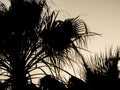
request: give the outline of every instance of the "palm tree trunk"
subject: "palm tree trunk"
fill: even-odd
[[[25,60],[24,59],[20,59],[20,55],[19,57],[20,54],[19,54],[15,55],[14,59],[15,58],[12,63],[13,65],[13,70],[11,74],[12,78],[12,86],[13,90],[19,90],[17,89],[21,90],[25,90],[25,85],[27,84],[27,80],[25,70]]]
[[[21,71],[19,72],[14,73],[13,78],[12,86],[13,90],[19,90],[17,89],[21,90],[25,90],[25,87],[26,83],[27,83],[23,73]]]

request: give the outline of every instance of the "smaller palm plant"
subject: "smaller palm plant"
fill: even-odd
[[[88,64],[92,63],[90,64],[92,65],[88,65],[88,68],[86,68],[86,80],[87,82],[92,88],[101,90],[102,89],[111,89],[109,90],[117,89],[118,85],[118,69],[117,65],[119,60],[120,60],[119,53],[120,55],[119,49],[118,47],[114,53],[112,49],[111,49],[104,55],[105,54],[96,55],[93,57],[91,57],[92,61],[95,61],[93,62],[89,61],[90,63]]]

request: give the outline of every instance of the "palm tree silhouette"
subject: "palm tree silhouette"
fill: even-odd
[[[9,78],[9,82],[12,88],[12,90],[17,90],[18,88],[22,90],[26,88],[26,84],[27,86],[30,81],[32,84],[32,80],[31,80],[33,75],[30,74],[30,72],[36,69],[40,69],[44,75],[47,72],[40,66],[37,64],[42,64],[49,69],[50,73],[53,75],[60,76],[60,70],[61,70],[69,74],[71,74],[63,69],[62,69],[61,65],[62,63],[66,63],[66,61],[72,62],[73,60],[68,55],[68,53],[71,49],[78,53],[81,58],[83,57],[81,53],[80,54],[79,49],[83,49],[83,45],[86,45],[88,36],[92,36],[97,34],[93,32],[89,32],[87,26],[83,20],[79,19],[79,17],[67,19],[63,21],[61,20],[57,20],[57,18],[58,12],[52,11],[54,12],[50,12],[49,8],[46,3],[46,0],[40,0],[39,4],[38,4],[33,0],[30,1],[32,2],[28,2],[23,0],[11,0],[11,5],[9,10],[0,14],[0,69],[4,70],[5,72],[1,75],[10,77]],[[34,74],[38,76],[39,73]],[[3,74],[6,73],[7,71],[7,74]]]
[[[29,75],[28,68],[30,67],[29,62],[30,64],[29,59],[30,59],[33,54],[31,54],[31,56],[29,56],[30,51],[31,52],[33,53],[32,50],[36,47],[37,37],[36,33],[34,29],[39,22],[41,12],[44,5],[37,5],[34,1],[31,3],[25,2],[22,0],[17,0],[13,2],[11,2],[11,6],[9,11],[5,12],[3,16],[0,24],[1,28],[0,35],[0,44],[1,62],[1,68],[6,70],[9,74],[10,72],[10,77],[13,89],[13,90],[17,90],[17,88],[23,89],[27,83],[28,77],[27,79],[27,75]],[[28,59],[26,58],[29,57]]]
[[[118,76],[119,72],[118,74],[118,69],[117,65],[119,60],[120,60],[119,56],[120,52],[119,54],[119,49],[118,47],[114,53],[111,49],[110,49],[108,53],[99,55],[96,55],[92,58],[90,59],[94,59],[94,63],[96,63],[96,67],[95,65],[94,69],[90,67],[86,69],[86,80],[89,86],[90,86],[94,89],[97,90],[95,89],[99,90],[104,89],[115,90],[113,89],[117,90],[119,86],[118,85],[119,81]],[[98,62],[95,62],[96,61]]]

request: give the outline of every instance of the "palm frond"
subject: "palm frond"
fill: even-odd
[[[95,33],[89,32],[86,26],[85,21],[84,23],[82,19],[81,21],[78,17],[76,18],[72,18],[64,20],[66,21],[57,20],[56,18],[58,14],[58,11],[55,15],[55,12],[52,12],[49,16],[45,16],[47,17],[43,20],[45,20],[45,24],[44,28],[40,34],[40,35],[42,39],[42,45],[43,43],[42,47],[45,51],[48,54],[53,55],[51,54],[60,55],[68,52],[71,47],[72,49],[74,44],[71,43],[78,40],[79,40],[80,44],[79,42],[80,46],[83,42],[86,46],[87,40],[86,38],[89,36],[95,35]]]

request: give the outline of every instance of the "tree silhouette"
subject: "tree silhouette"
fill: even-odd
[[[115,49],[115,51],[114,53],[112,49],[111,49],[107,52],[104,54],[96,55],[90,59],[94,59],[93,60],[95,64],[94,66],[92,61],[91,64],[92,62],[92,66],[90,66],[87,68],[86,69],[86,80],[89,86],[90,86],[94,89],[97,90],[95,89],[99,90],[103,89],[110,90],[115,90],[119,89],[118,82],[119,84],[119,77],[118,79],[119,72],[118,74],[118,69],[117,64],[118,66],[118,61],[120,60],[119,53],[120,55],[119,51],[119,48]]]
[[[57,19],[58,12],[52,11],[52,13],[47,5],[46,0],[42,0],[38,3],[37,3],[33,0],[29,2],[28,2],[24,0],[11,0],[11,5],[9,10],[7,11],[2,11],[2,13],[0,13],[0,67],[3,71],[4,72],[0,74],[9,78],[8,83],[12,89],[13,90],[24,90],[28,84],[28,83],[32,83],[32,75],[29,73],[36,69],[40,69],[42,74],[47,74],[45,70],[39,65],[37,64],[41,64],[49,69],[50,73],[54,76],[56,76],[60,74],[60,70],[61,70],[69,74],[69,72],[65,71],[61,66],[62,63],[66,63],[66,61],[72,62],[73,60],[68,55],[68,54],[71,49],[75,51],[82,58],[83,57],[79,50],[84,48],[82,46],[87,44],[87,38],[96,34],[97,33],[89,32],[87,26],[83,20],[79,19],[79,17],[74,18],[70,18],[63,21]],[[39,73],[34,74],[38,76]]]

